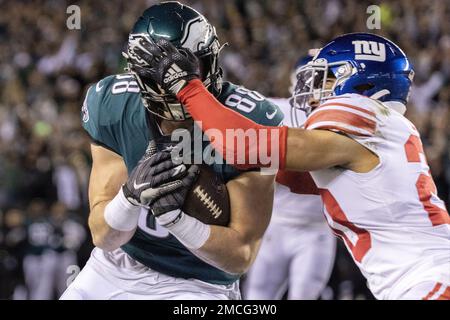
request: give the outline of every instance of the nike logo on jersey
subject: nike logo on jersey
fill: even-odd
[[[150,183],[148,182],[146,183],[136,184],[136,181],[134,181],[133,186],[135,189],[139,189],[148,185],[150,185]]]
[[[272,120],[275,116],[278,110],[276,109],[271,113],[266,112],[266,117],[270,120]]]
[[[180,69],[176,64],[172,64],[172,66],[168,69],[168,73],[170,73],[163,79],[164,83],[168,83],[168,82],[179,78],[187,75],[187,72]]]
[[[100,80],[96,85],[96,92],[98,92],[102,90],[103,86],[100,86]]]

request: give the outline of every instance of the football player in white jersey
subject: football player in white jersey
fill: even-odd
[[[307,109],[311,112],[303,128],[274,127],[261,126],[222,106],[205,88],[201,81],[192,77],[198,71],[198,61],[183,59],[170,48],[155,45],[149,62],[151,70],[159,70],[153,76],[161,86],[167,87],[163,80],[171,75],[168,66],[183,65],[184,74],[169,84],[173,92],[195,120],[202,122],[202,130],[208,134],[212,128],[225,137],[227,130],[254,130],[257,141],[246,140],[240,148],[234,148],[234,141],[215,139],[213,145],[231,163],[240,168],[272,166],[276,161],[281,169],[300,171],[310,171],[324,203],[326,217],[331,227],[344,241],[355,262],[367,279],[369,288],[377,299],[450,299],[450,218],[443,202],[438,196],[423,149],[419,134],[413,124],[403,116],[413,76],[412,66],[403,51],[392,42],[380,36],[366,33],[353,33],[338,37],[321,49],[311,62],[299,70],[292,104],[295,109]],[[267,163],[267,153],[273,162]],[[246,163],[237,162],[244,158]]]
[[[309,173],[305,172],[296,172],[280,170],[277,175],[276,180],[273,209],[271,221],[266,231],[257,257],[247,276],[244,286],[244,299],[255,300],[270,300],[281,299],[288,288],[287,298],[291,300],[315,300],[319,298],[329,279],[333,266],[336,248],[336,239],[328,227],[323,214],[323,205],[317,188]],[[271,101],[279,107],[284,114],[283,124],[292,128],[291,110],[289,99],[283,98],[272,98]],[[298,60],[295,70],[312,60],[312,56],[308,56]],[[305,122],[306,114],[301,112],[294,114],[300,122]],[[296,81],[295,72],[293,72],[291,92],[292,94]]]

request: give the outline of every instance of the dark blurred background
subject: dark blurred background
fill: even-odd
[[[142,11],[157,1],[136,0],[80,1],[48,0],[26,1],[0,0],[0,299],[56,299],[65,288],[66,282],[86,262],[92,245],[86,225],[88,213],[87,190],[90,169],[89,140],[80,126],[80,110],[86,86],[108,75],[122,72],[125,63],[121,56],[131,27]],[[398,44],[408,55],[415,66],[416,76],[407,115],[421,132],[430,166],[441,197],[449,205],[450,165],[449,143],[450,125],[450,0],[414,0],[380,1],[335,0],[297,1],[292,0],[264,1],[249,0],[205,1],[183,1],[202,12],[216,28],[221,41],[231,44],[222,51],[221,60],[227,80],[238,83],[272,97],[287,97],[291,73],[296,60],[310,49],[319,47],[339,34],[358,31],[370,31],[386,36]],[[358,299],[371,298],[364,281],[342,246],[340,246],[330,284],[323,294],[323,299]],[[67,6],[77,4],[81,10],[81,30],[69,30],[66,26]],[[367,30],[367,6],[377,4],[381,9],[381,30]]]

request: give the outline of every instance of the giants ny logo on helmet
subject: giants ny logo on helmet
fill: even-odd
[[[166,74],[166,75],[163,81],[165,82],[163,83],[167,83],[178,78],[182,77],[187,75],[187,72],[180,69],[176,64],[172,64],[170,68],[168,70],[168,74]]]
[[[385,44],[373,41],[357,40],[359,41],[351,41],[354,46],[355,56],[355,60],[368,60],[382,62],[386,62],[386,51]]]

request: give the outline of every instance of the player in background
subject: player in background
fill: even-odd
[[[298,71],[296,88],[293,98],[293,107],[310,113],[303,129],[282,127],[271,128],[259,125],[222,106],[196,78],[198,62],[180,57],[169,44],[160,42],[153,45],[149,61],[152,78],[175,94],[195,120],[202,121],[202,129],[207,132],[212,128],[223,133],[227,130],[253,130],[257,132],[257,141],[247,142],[239,150],[244,150],[247,161],[244,165],[239,164],[237,151],[229,141],[217,139],[213,142],[216,149],[228,159],[232,156],[236,167],[256,167],[267,166],[257,152],[262,148],[277,156],[281,170],[310,171],[322,197],[328,222],[334,232],[342,238],[355,262],[367,279],[369,288],[377,299],[450,299],[450,218],[443,202],[438,196],[423,149],[419,133],[411,122],[403,116],[414,72],[408,58],[398,46],[383,37],[367,33],[353,33],[338,37],[322,48],[312,61]],[[182,66],[184,76],[165,84],[168,66]],[[250,163],[256,154],[256,163]]]
[[[23,209],[13,207],[4,212],[0,212],[0,250],[2,253],[0,256],[0,300],[10,299],[17,300],[25,300],[27,297],[27,290],[25,286],[23,271],[23,259],[27,243],[27,233],[25,221],[26,219]]]
[[[53,229],[52,235],[49,242],[54,255],[50,269],[52,273],[52,276],[49,282],[52,296],[55,292],[57,297],[61,296],[67,287],[68,272],[71,266],[78,266],[77,252],[84,241],[86,237],[86,232],[84,226],[75,218],[77,217],[71,215],[67,207],[61,202],[56,202],[51,205],[49,221]]]
[[[336,239],[330,230],[323,215],[323,205],[317,188],[309,173],[280,170],[276,178],[274,201],[271,221],[266,231],[257,257],[247,276],[244,287],[244,299],[255,300],[268,300],[281,299],[288,288],[288,299],[295,300],[317,300],[329,279],[333,266],[336,248]],[[283,124],[289,127],[293,127],[289,98],[270,98],[269,100],[278,106],[284,114]],[[292,78],[292,86],[290,90],[292,95],[296,82],[296,70],[312,60],[312,56],[307,56],[297,62]],[[306,120],[306,114],[300,112],[294,115],[301,124]]]
[[[69,215],[66,207],[61,203],[57,202],[53,203],[49,210],[43,200],[39,199],[33,199],[28,207],[28,217],[26,225],[26,244],[24,249],[25,255],[23,263],[23,267],[26,285],[28,290],[28,298],[32,300],[49,300],[54,299],[55,294],[59,297],[67,287],[66,282],[68,276],[67,272],[67,268],[72,265],[77,265],[77,256],[76,252],[84,240],[86,233],[82,224]]]
[[[193,122],[175,96],[164,90],[147,76],[143,58],[148,54],[146,44],[163,38],[184,51],[190,48],[200,60],[202,71],[199,75],[205,85],[223,104],[262,124],[277,126],[283,120],[278,108],[258,93],[222,80],[222,71],[218,64],[218,56],[221,49],[214,27],[198,12],[177,2],[164,2],[147,9],[136,23],[130,35],[126,56],[131,73],[109,76],[89,88],[83,107],[82,118],[84,128],[92,138],[91,150],[93,161],[89,190],[90,208],[89,225],[96,247],[85,267],[60,299],[240,299],[239,279],[254,260],[264,232],[269,222],[272,208],[274,175],[260,175],[257,171],[241,172],[226,164],[213,163],[212,168],[226,183],[230,199],[230,225],[226,227],[206,225],[180,211],[185,197],[197,174],[195,166],[175,165],[168,151],[154,152],[154,145],[177,129],[193,130]],[[173,69],[169,78],[174,80],[180,75],[179,70]],[[200,141],[200,145],[208,148],[208,141]]]
[[[25,248],[25,253],[23,263],[23,267],[25,283],[28,291],[28,299],[33,300],[48,300],[53,299],[52,280],[53,276],[52,267],[54,263],[54,253],[49,242],[54,234],[54,230],[49,220],[49,214],[47,204],[41,199],[37,198],[32,200],[28,206],[27,211],[26,229],[27,231],[27,244]]]

